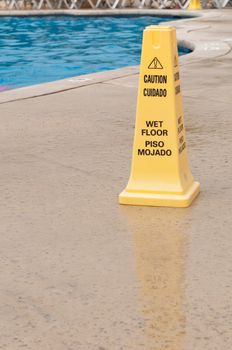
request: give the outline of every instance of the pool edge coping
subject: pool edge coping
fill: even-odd
[[[159,16],[184,16],[189,18],[166,22],[165,25],[172,25],[176,27],[177,31],[178,44],[184,47],[192,49],[194,52],[181,56],[179,60],[180,65],[190,64],[197,61],[212,58],[216,58],[227,54],[231,49],[228,43],[221,41],[209,40],[200,40],[192,35],[201,29],[207,29],[207,19],[220,15],[222,11],[216,10],[190,11],[184,10],[159,10],[147,9],[149,10],[139,9],[134,10],[132,9],[126,10],[121,10],[63,10],[59,10],[59,15],[70,14],[75,16],[86,15],[101,15],[122,15],[155,14]],[[87,86],[105,82],[139,73],[139,65],[120,68],[114,70],[104,71],[67,78],[60,80],[44,83],[29,86],[5,91],[0,93],[0,104],[6,103],[58,93]],[[47,15],[57,14],[57,10],[36,11],[32,11],[0,11],[0,16],[6,16],[10,12],[12,16],[18,15],[19,12],[21,16],[31,16],[31,12],[34,16],[43,15],[45,11]],[[195,25],[193,21],[201,19],[202,24]],[[203,22],[206,18],[206,23]]]

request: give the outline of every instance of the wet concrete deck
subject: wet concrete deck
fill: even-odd
[[[131,158],[138,75],[132,72],[129,76],[118,77],[60,93],[0,104],[0,165],[0,191],[1,195],[0,214],[0,253],[1,263],[0,286],[0,349],[63,350],[226,350],[232,349],[232,245],[231,226],[232,222],[231,109],[232,87],[231,53],[232,39],[231,11],[212,11],[213,16],[177,23],[179,34],[188,38],[203,48],[202,52],[182,59],[181,72],[189,155],[194,178],[200,181],[202,192],[190,208],[182,209],[119,206],[117,200],[128,179]]]

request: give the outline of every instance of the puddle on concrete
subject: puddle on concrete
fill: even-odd
[[[184,285],[185,267],[186,243],[186,236],[184,232],[180,227],[183,226],[184,210],[164,208],[123,207],[122,210],[127,217],[129,229],[132,235],[136,270],[140,292],[139,301],[141,309],[141,313],[145,322],[145,326],[146,350],[150,349],[165,350],[180,350],[184,348],[185,332],[185,315],[183,306],[185,297]]]

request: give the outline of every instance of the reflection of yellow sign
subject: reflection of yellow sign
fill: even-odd
[[[182,103],[177,56],[178,56],[175,29],[171,27],[148,26],[144,31],[141,62],[135,133],[131,174],[128,185],[124,191],[119,195],[119,204],[161,206],[171,206],[184,207],[189,206],[199,192],[199,183],[194,182],[188,163]]]
[[[143,326],[145,337],[144,346],[138,346],[139,350],[184,350],[186,326],[184,301],[185,303],[185,270],[186,264],[185,260],[187,240],[186,242],[187,235],[182,231],[181,227],[185,225],[187,221],[188,215],[183,215],[183,211],[174,211],[171,209],[154,211],[152,207],[144,211],[130,210],[132,208],[124,207],[122,212],[127,218],[133,244],[133,250],[135,257],[135,269],[138,279],[138,305],[141,309],[141,314],[144,318]]]

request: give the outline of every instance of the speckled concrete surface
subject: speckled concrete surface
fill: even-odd
[[[194,20],[195,26],[206,25],[205,30],[186,29],[194,23],[188,20],[178,26],[185,28],[187,37],[204,48],[206,54],[182,59],[181,72],[189,153],[193,174],[201,183],[202,192],[192,206],[186,209],[131,207],[122,207],[117,204],[118,195],[127,182],[130,168],[138,74],[133,74],[59,93],[0,105],[0,191],[1,195],[0,210],[0,257],[1,261],[0,288],[0,349],[15,350],[23,349],[38,350],[226,350],[232,349],[232,249],[231,226],[232,198],[231,135],[232,129],[231,114],[232,82],[231,59],[231,11],[213,11],[213,17]],[[224,46],[223,53],[216,48]]]

